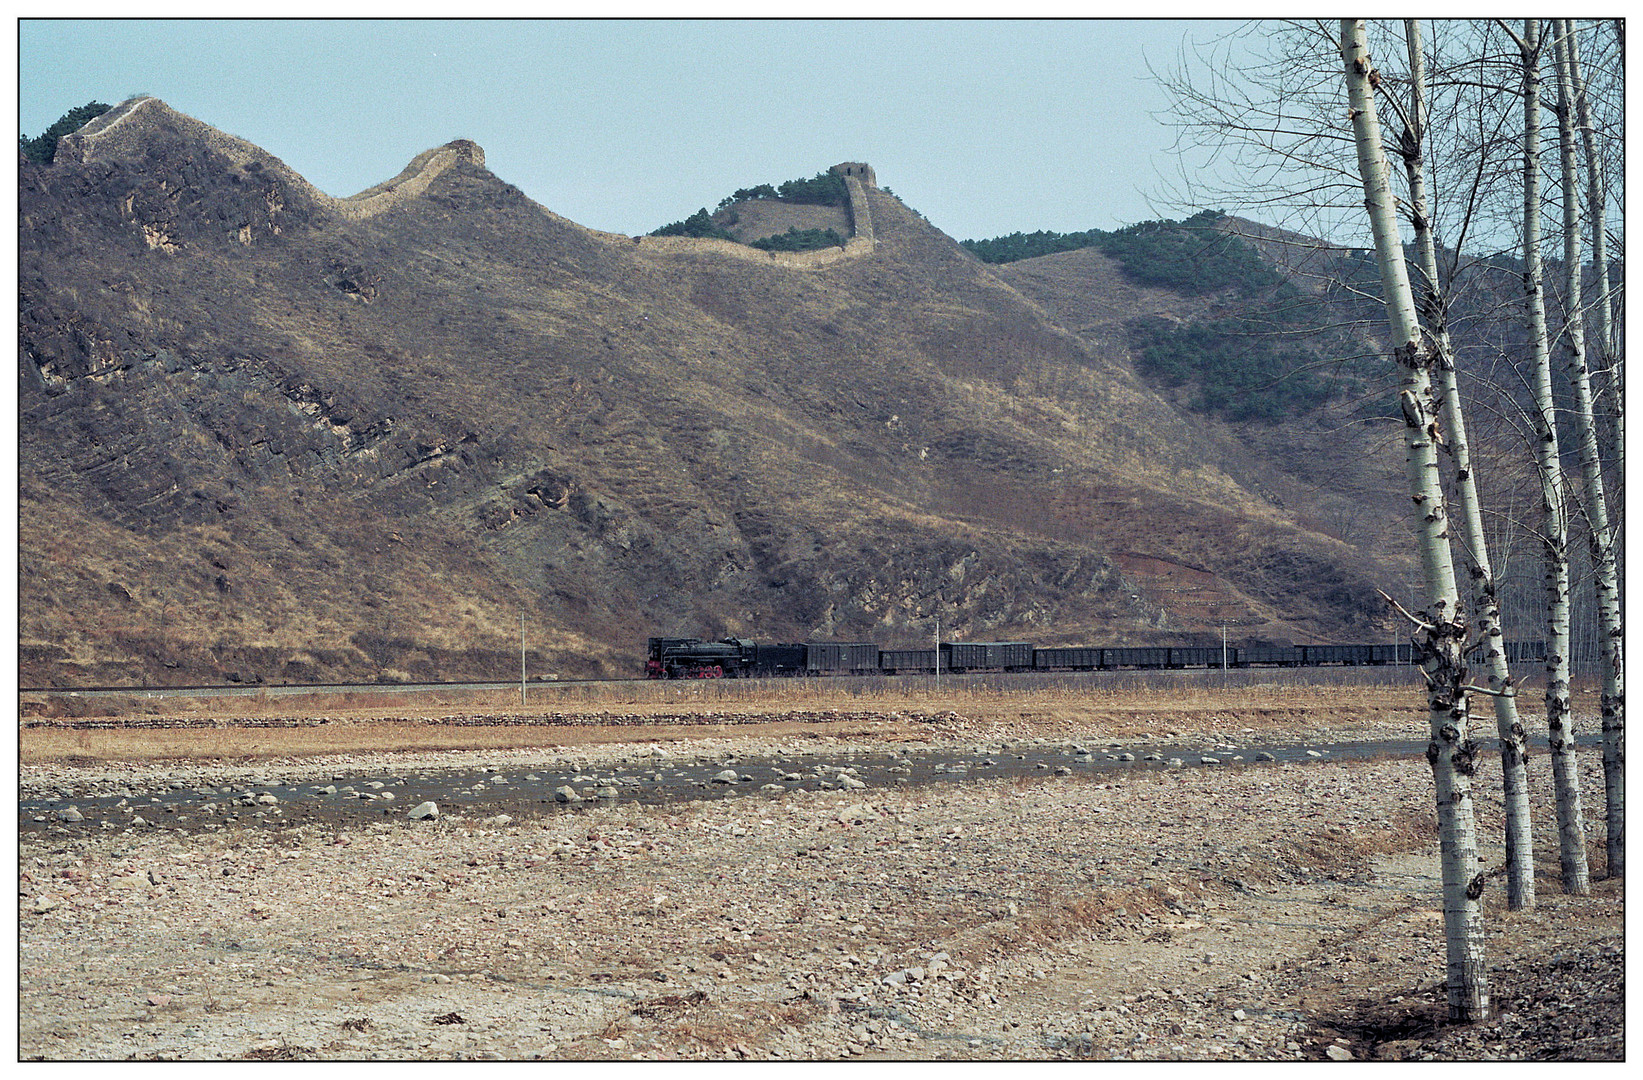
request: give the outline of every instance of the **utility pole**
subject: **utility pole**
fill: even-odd
[[[526,661],[524,627],[525,616],[522,611],[520,615],[521,660],[520,703],[522,709],[526,703]]]

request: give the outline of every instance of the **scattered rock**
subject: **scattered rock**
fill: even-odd
[[[432,801],[425,801],[412,808],[407,815],[411,820],[424,820],[437,819],[440,814],[436,803]]]
[[[1325,1050],[1326,1056],[1335,1061],[1351,1061],[1355,1059],[1353,1053],[1346,1047],[1332,1044]]]

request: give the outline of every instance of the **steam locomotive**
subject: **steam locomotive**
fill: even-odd
[[[895,674],[931,674],[941,672],[1102,671],[1158,669],[1407,665],[1414,661],[1411,644],[1103,647],[1079,646],[1041,648],[1027,642],[945,643],[926,649],[883,649],[871,642],[819,642],[768,644],[733,638],[711,641],[692,638],[649,637],[645,672],[648,678],[733,678]],[[1545,660],[1544,642],[1505,642],[1508,663],[1515,664]]]

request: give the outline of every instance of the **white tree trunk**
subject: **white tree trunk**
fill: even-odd
[[[1533,359],[1536,409],[1533,415],[1537,463],[1542,493],[1542,539],[1547,620],[1545,672],[1545,694],[1549,745],[1556,799],[1562,887],[1567,894],[1588,895],[1589,874],[1570,696],[1569,576],[1566,502],[1564,496],[1542,278],[1541,235],[1539,54],[1544,42],[1538,20],[1525,20],[1524,36],[1519,39],[1524,103],[1524,277],[1528,333]]]
[[[1418,20],[1405,20],[1406,42],[1411,64],[1411,105],[1399,152],[1404,162],[1410,193],[1409,216],[1413,224],[1418,254],[1417,309],[1436,350],[1438,390],[1447,446],[1455,468],[1454,484],[1462,512],[1467,570],[1473,586],[1473,622],[1492,691],[1503,773],[1508,908],[1532,908],[1535,898],[1532,831],[1527,778],[1528,748],[1525,729],[1520,721],[1502,633],[1496,582],[1489,558],[1483,517],[1466,431],[1455,360],[1447,324],[1448,299],[1441,282],[1426,186],[1424,156],[1426,117],[1425,59]]]
[[[1594,315],[1597,359],[1593,374],[1595,407],[1603,419],[1602,457],[1611,477],[1623,477],[1623,380],[1607,254],[1606,215],[1607,195],[1603,178],[1602,159],[1596,144],[1596,134],[1579,58],[1578,39],[1572,32],[1568,38],[1570,74],[1587,174],[1588,219],[1592,233],[1592,254],[1593,276],[1599,292],[1591,307]]]
[[[1606,839],[1607,873],[1612,877],[1624,874],[1623,634],[1615,550],[1609,526],[1587,364],[1582,305],[1582,263],[1575,139],[1575,117],[1569,47],[1573,22],[1561,19],[1553,38],[1559,92],[1558,119],[1564,198],[1565,265],[1568,276],[1565,326],[1566,370],[1574,391],[1584,490],[1583,508],[1589,527],[1599,622],[1604,648],[1601,704],[1606,805]]]
[[[1488,1001],[1480,901],[1485,876],[1477,872],[1477,847],[1471,791],[1477,748],[1471,739],[1462,647],[1467,624],[1460,614],[1434,436],[1437,430],[1430,371],[1436,357],[1420,331],[1402,252],[1389,173],[1382,145],[1372,86],[1372,69],[1363,20],[1341,20],[1341,49],[1360,174],[1375,242],[1394,354],[1401,371],[1400,399],[1405,417],[1407,479],[1418,516],[1417,530],[1428,598],[1427,608],[1420,616],[1424,637],[1419,640],[1422,667],[1427,677],[1430,737],[1427,756],[1433,772],[1439,825],[1447,960],[1446,983],[1450,1018],[1466,1023],[1486,1017]]]

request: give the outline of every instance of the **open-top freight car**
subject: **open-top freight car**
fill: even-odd
[[[1036,670],[1045,671],[1070,670],[1098,670],[1104,668],[1103,657],[1104,649],[1097,647],[1075,646],[1063,647],[1035,648],[1034,653],[1034,666]]]
[[[1267,646],[1239,647],[1232,662],[1235,667],[1267,666],[1300,666],[1304,661],[1301,646]]]
[[[1162,669],[1170,666],[1170,649],[1166,647],[1119,647],[1103,649],[1103,666],[1109,669],[1132,668],[1147,668]]]
[[[960,643],[941,643],[943,668],[956,673],[972,671],[1017,671],[1032,670],[1034,666],[1034,645],[1022,642]]]
[[[1373,645],[1306,645],[1298,647],[1303,651],[1302,663],[1306,666],[1329,666],[1333,665],[1348,666],[1366,665],[1372,662]]]
[[[880,670],[886,674],[930,674],[936,671],[936,659],[938,654],[935,648],[926,649],[880,649]]]
[[[865,674],[875,674],[880,672],[880,649],[874,642],[810,642],[805,644],[807,649],[806,670],[810,675]]]

